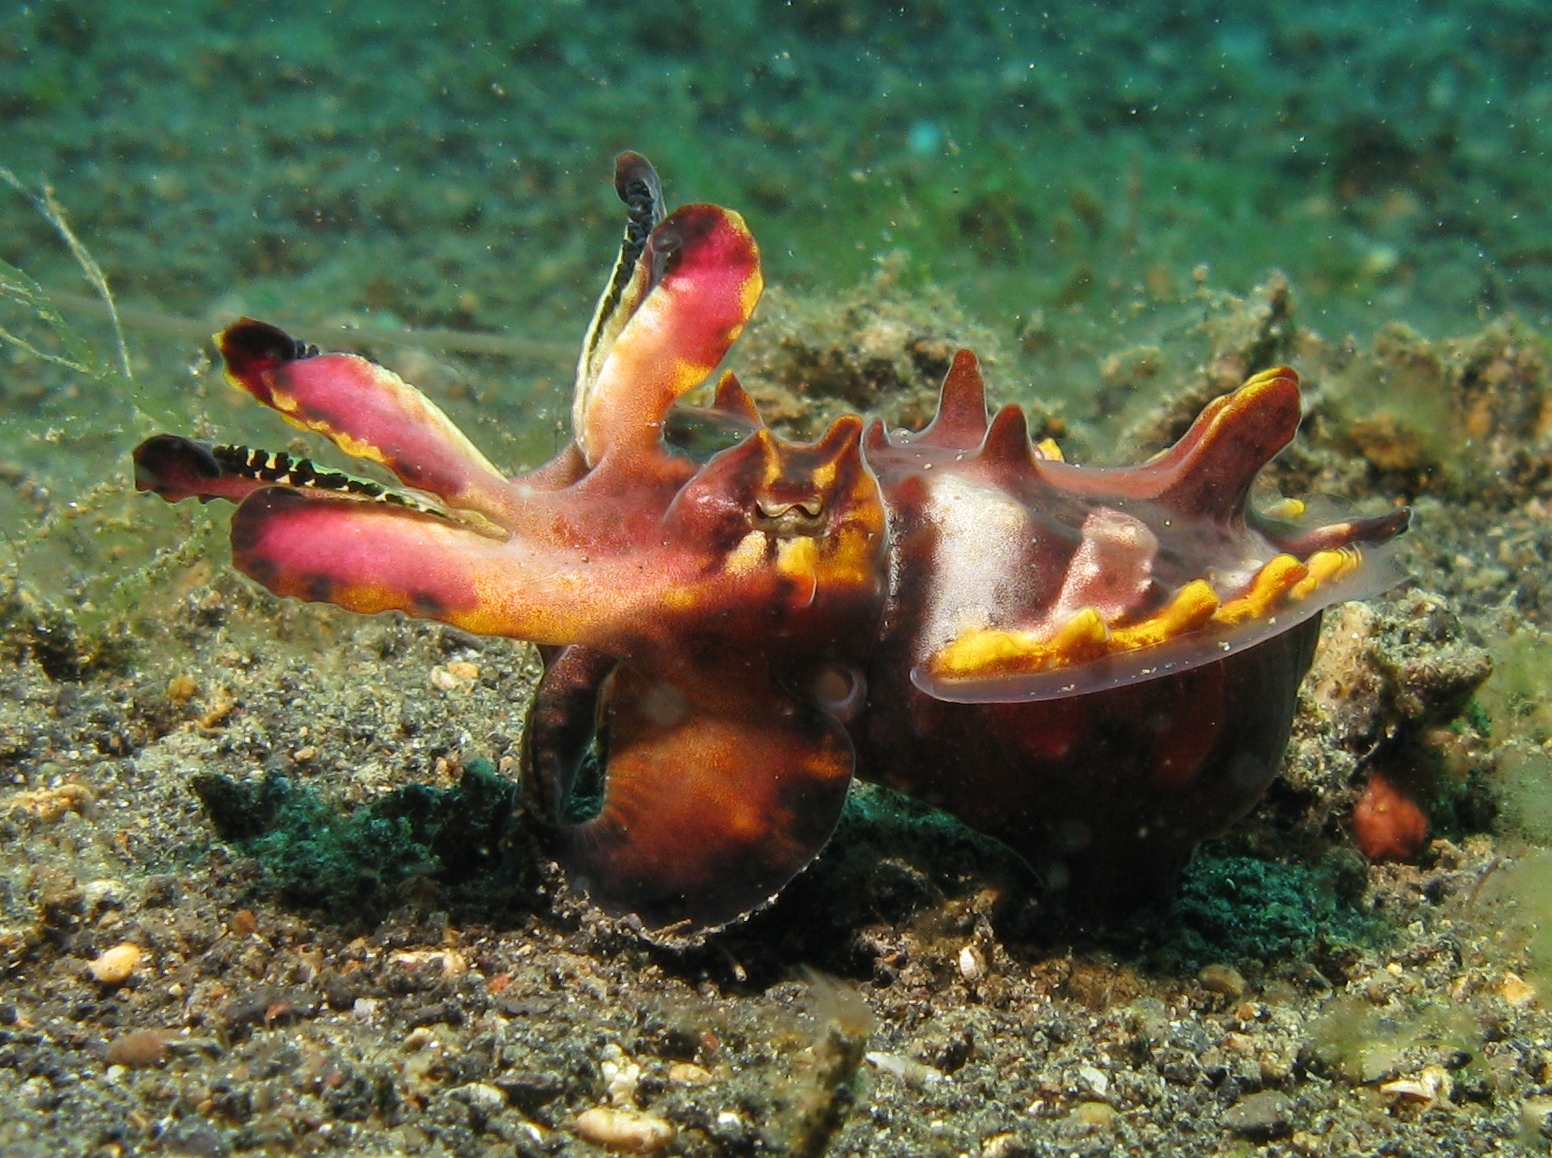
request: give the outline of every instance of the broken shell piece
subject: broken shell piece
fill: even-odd
[[[869,1051],[864,1055],[867,1062],[879,1071],[891,1074],[912,1088],[943,1082],[946,1076],[934,1067],[908,1057],[892,1053]]]
[[[1415,1077],[1398,1079],[1382,1084],[1379,1088],[1380,1092],[1398,1102],[1420,1103],[1428,1106],[1448,1101],[1453,1085],[1450,1075],[1443,1067],[1431,1065],[1423,1068]]]
[[[1078,1075],[1089,1089],[1100,1098],[1106,1097],[1108,1093],[1109,1080],[1106,1074],[1095,1066],[1088,1064],[1080,1064],[1077,1068]]]
[[[58,820],[67,812],[83,813],[94,802],[90,789],[80,784],[68,783],[53,787],[16,793],[3,803],[4,810],[20,809],[50,823]]]
[[[607,1097],[614,1105],[629,1108],[633,1105],[641,1073],[641,1066],[634,1061],[615,1043],[610,1043],[605,1047],[604,1056],[600,1064],[600,1071],[605,1083]]]
[[[468,969],[467,959],[457,949],[439,948],[433,949],[404,950],[393,953],[391,959],[394,963],[411,970],[418,970],[427,966],[439,967],[442,975],[449,978],[459,976]]]
[[[88,968],[92,975],[100,984],[113,986],[120,985],[129,979],[143,956],[143,951],[134,943],[125,942],[108,949],[88,963]]]
[[[1247,990],[1247,984],[1242,974],[1233,965],[1219,962],[1206,965],[1200,969],[1197,975],[1198,984],[1210,992],[1234,998],[1243,997]]]
[[[668,1145],[675,1136],[674,1127],[666,1120],[637,1111],[610,1107],[594,1107],[579,1114],[574,1123],[575,1133],[585,1140],[607,1148],[627,1153],[644,1154],[655,1153]]]
[[[480,669],[478,665],[468,661],[452,661],[444,666],[440,665],[431,668],[430,680],[433,685],[442,691],[468,690],[479,679]]]
[[[973,983],[981,979],[986,974],[986,963],[984,955],[976,946],[967,944],[958,953],[958,969],[963,980],[968,983]]]

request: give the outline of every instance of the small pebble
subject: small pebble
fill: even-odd
[[[683,1062],[675,1062],[668,1068],[668,1078],[670,1082],[681,1085],[704,1085],[712,1082],[712,1074],[704,1068],[696,1064]]]
[[[654,1153],[664,1148],[675,1138],[674,1127],[666,1120],[634,1110],[608,1107],[595,1107],[579,1114],[574,1122],[575,1133],[584,1140],[611,1149],[628,1153],[645,1154]]]
[[[465,1103],[488,1114],[497,1113],[507,1105],[507,1095],[501,1088],[485,1083],[475,1082],[459,1087],[455,1092]]]
[[[1225,996],[1236,998],[1242,997],[1248,989],[1243,975],[1233,966],[1225,963],[1212,963],[1203,967],[1197,974],[1197,981],[1205,990]]]
[[[442,666],[433,667],[431,674],[431,683],[441,690],[450,691],[468,688],[479,679],[480,669],[478,665],[468,661],[454,661]]]
[[[1062,1134],[1074,1136],[1087,1136],[1099,1130],[1109,1130],[1116,1122],[1116,1108],[1106,1102],[1078,1102],[1068,1114],[1062,1124]]]
[[[121,904],[124,891],[122,883],[112,879],[98,879],[87,883],[83,888],[82,901],[83,912],[94,913],[99,909],[117,907]]]
[[[144,952],[133,943],[125,942],[112,947],[88,963],[88,969],[98,982],[105,985],[120,985],[129,979],[141,960]]]
[[[120,1035],[109,1044],[106,1056],[110,1063],[130,1068],[144,1068],[159,1065],[165,1060],[173,1031],[160,1029],[134,1031]]]
[[[1499,995],[1510,1005],[1516,1007],[1525,1007],[1534,1002],[1537,996],[1535,987],[1513,972],[1506,973],[1499,987]]]
[[[1106,1128],[1113,1124],[1117,1111],[1108,1103],[1100,1101],[1083,1101],[1073,1108],[1070,1115],[1075,1122],[1087,1127]]]
[[[1028,1152],[1016,1133],[1004,1132],[989,1137],[983,1142],[980,1153],[980,1158],[1015,1158]]]
[[[912,1087],[939,1083],[945,1080],[945,1075],[934,1067],[902,1055],[879,1051],[869,1051],[864,1056],[866,1061],[881,1072],[890,1074]]]
[[[1088,1064],[1082,1064],[1077,1067],[1078,1074],[1091,1091],[1099,1097],[1104,1098],[1108,1092],[1108,1076],[1096,1067]]]
[[[1285,1136],[1291,1128],[1294,1102],[1288,1095],[1276,1090],[1263,1090],[1243,1098],[1223,1114],[1222,1123],[1229,1130],[1252,1139],[1265,1140]]]

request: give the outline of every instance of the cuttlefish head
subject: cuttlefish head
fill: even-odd
[[[875,628],[882,587],[883,521],[876,484],[862,462],[857,419],[841,419],[813,445],[788,444],[764,428],[736,381],[725,375],[711,409],[741,432],[735,443],[699,463],[664,441],[666,415],[685,393],[708,379],[748,321],[763,288],[757,246],[739,214],[716,206],[692,204],[665,215],[655,173],[642,157],[621,155],[615,185],[629,212],[625,238],[581,350],[573,409],[573,443],[554,461],[529,475],[508,479],[431,400],[389,370],[355,354],[322,353],[272,326],[243,318],[216,336],[228,380],[295,426],[318,434],[395,481],[356,476],[289,455],[157,434],[135,450],[136,486],[170,500],[223,498],[237,503],[231,530],[234,564],[276,594],[333,603],[356,612],[402,611],[478,633],[584,648],[613,662],[608,689],[595,689],[608,741],[602,810],[581,824],[557,818],[556,855],[574,882],[607,910],[690,935],[738,917],[772,896],[829,838],[852,774],[852,750],[843,726]]]

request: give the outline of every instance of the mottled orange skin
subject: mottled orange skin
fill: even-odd
[[[988,415],[975,357],[957,355],[932,425],[909,435],[846,415],[814,444],[789,443],[766,428],[731,373],[720,378],[712,406],[682,412],[721,432],[721,448],[698,455],[664,437],[669,413],[687,391],[708,380],[752,313],[762,285],[757,247],[736,213],[699,204],[662,216],[656,175],[641,157],[621,155],[615,180],[631,224],[579,362],[572,443],[539,471],[506,479],[430,401],[390,372],[352,354],[321,354],[268,325],[243,319],[217,337],[231,382],[292,422],[393,473],[400,488],[349,478],[289,458],[159,434],[136,450],[137,485],[166,497],[234,500],[233,561],[273,592],[369,613],[393,610],[540,644],[547,664],[525,738],[525,794],[574,888],[660,939],[696,936],[763,905],[826,844],[855,774],[919,795],[1011,845],[1071,897],[1113,907],[1160,896],[1194,845],[1249,810],[1277,770],[1323,606],[1387,586],[1382,545],[1406,525],[1406,513],[1321,525],[1275,522],[1245,506],[1256,472],[1294,436],[1301,414],[1296,374],[1270,369],[1210,406],[1175,448],[1136,468],[1077,467],[1032,446],[1019,408]],[[575,816],[579,778],[591,752],[602,762],[602,804],[595,816]]]
[[[1352,824],[1355,843],[1370,861],[1414,861],[1426,845],[1429,828],[1428,815],[1414,793],[1401,787],[1384,771],[1376,771],[1371,777],[1353,813]]]

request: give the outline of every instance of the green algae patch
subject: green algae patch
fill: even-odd
[[[1274,960],[1307,957],[1326,946],[1373,944],[1389,938],[1391,924],[1358,907],[1363,887],[1363,866],[1338,852],[1314,866],[1279,862],[1239,856],[1219,857],[1199,854],[1185,870],[1170,916],[1167,938],[1157,951],[1162,958],[1191,966],[1223,960]]]
[[[1552,847],[1552,748],[1552,707],[1545,694],[1552,681],[1552,635],[1527,625],[1497,641],[1492,648],[1493,676],[1477,693],[1476,701],[1499,748],[1489,788],[1496,815],[1494,829],[1501,835],[1544,848]]]
[[[1552,992],[1552,849],[1530,848],[1487,877],[1476,897],[1476,904],[1491,914],[1491,925],[1499,930],[1500,945],[1509,951],[1524,954],[1526,979],[1541,993]]]
[[[872,919],[901,924],[937,912],[945,899],[989,887],[1001,897],[1033,894],[1037,880],[1022,860],[1004,845],[969,828],[947,813],[887,788],[856,781],[848,795],[834,834],[816,862],[795,884],[808,877],[823,890],[824,903],[837,921],[852,922]]]
[[[422,877],[443,885],[461,885],[500,867],[500,835],[512,810],[516,786],[498,775],[489,760],[470,760],[459,783],[448,790],[413,784],[346,813],[334,808],[309,787],[273,772],[256,781],[240,781],[211,772],[193,777],[192,786],[221,838],[258,863],[256,892],[339,913],[382,914],[392,907],[412,880]]]
[[[1500,833],[1541,846],[1552,845],[1552,755],[1543,749],[1515,747],[1506,749],[1499,758],[1495,774],[1493,799],[1498,811],[1495,826]]]
[[[1439,1064],[1456,1071],[1478,1060],[1485,1038],[1476,1014],[1467,1006],[1439,1002],[1401,1009],[1378,1008],[1360,996],[1344,995],[1333,998],[1310,1024],[1310,1053],[1319,1068],[1355,1083],[1373,1083],[1388,1080],[1430,1064]]]
[[[1552,739],[1552,706],[1545,694],[1552,680],[1552,636],[1527,624],[1496,643],[1491,650],[1494,666],[1493,678],[1480,690],[1477,700],[1491,722],[1493,738],[1504,741],[1521,739],[1534,744],[1543,744]]]

